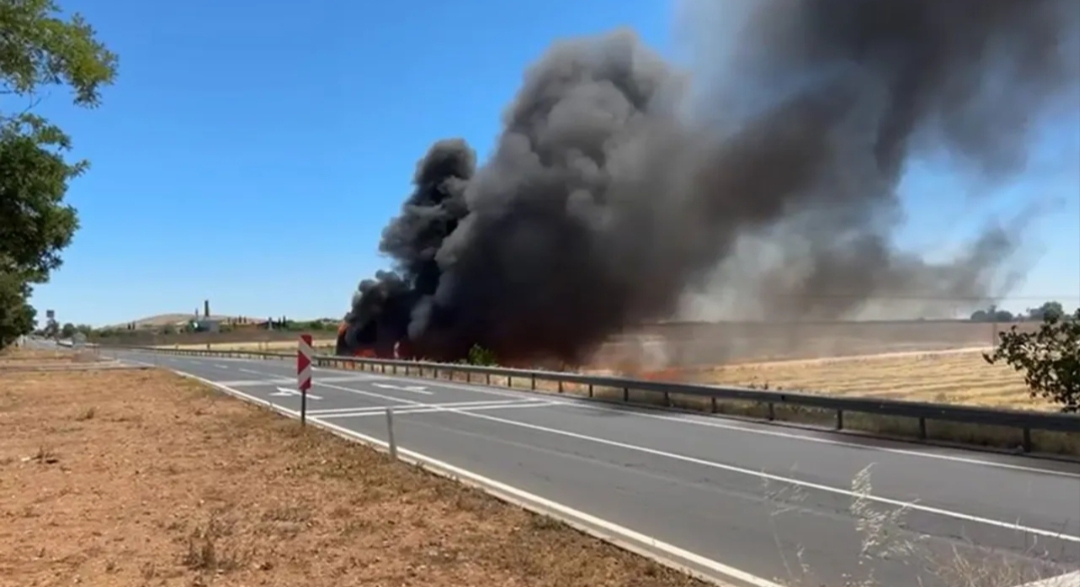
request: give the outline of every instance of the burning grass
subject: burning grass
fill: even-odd
[[[636,587],[702,586],[696,581],[567,528],[368,449],[224,396],[187,380],[156,370],[0,373],[0,422],[5,438],[0,447],[0,520],[0,585],[345,585],[452,585]]]

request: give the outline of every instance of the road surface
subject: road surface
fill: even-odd
[[[916,541],[924,554],[917,557],[890,556],[872,561],[873,573],[883,586],[947,585],[927,571],[931,561],[961,553],[983,569],[1003,564],[1038,568],[1045,576],[1080,570],[1080,465],[856,438],[728,419],[608,406],[561,396],[415,378],[316,368],[307,417],[379,439],[386,439],[385,407],[394,407],[395,437],[399,446],[656,539],[660,550],[676,547],[722,565],[706,572],[729,567],[747,574],[737,584],[788,583],[801,577],[804,563],[814,571],[807,585],[844,585],[844,576],[866,576],[858,558],[867,531],[860,530],[872,516],[851,506],[857,502],[879,512],[895,511],[907,503],[896,542]],[[115,353],[122,360],[178,370],[295,411],[299,409],[294,362],[192,357],[128,351]],[[853,492],[853,480],[869,466],[871,490]]]

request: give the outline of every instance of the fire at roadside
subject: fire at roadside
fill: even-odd
[[[383,232],[379,248],[393,260],[393,268],[361,282],[339,332],[337,353],[457,361],[477,345],[491,350],[503,365],[552,359],[567,364],[584,364],[605,340],[638,324],[677,315],[686,294],[721,283],[718,295],[734,297],[739,315],[838,321],[857,314],[874,298],[942,298],[979,300],[1007,294],[1027,266],[1014,260],[1021,243],[1021,226],[986,224],[952,259],[931,261],[896,244],[905,213],[898,191],[907,167],[927,160],[944,161],[950,173],[971,185],[999,187],[1023,174],[1037,127],[1080,94],[1080,14],[1071,0],[761,0],[753,3],[697,2],[693,68],[681,70],[645,47],[629,30],[557,42],[526,73],[489,159],[478,166],[475,151],[460,139],[438,140],[416,166],[413,191]],[[747,238],[766,242],[769,250],[745,252]],[[988,208],[990,194],[967,205]],[[1040,193],[1022,203],[1037,207]]]

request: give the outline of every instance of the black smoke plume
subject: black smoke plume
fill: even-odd
[[[492,158],[477,168],[474,152],[461,140],[438,141],[418,164],[414,191],[384,232],[380,249],[394,259],[395,269],[362,282],[346,317],[348,347],[376,347],[384,356],[398,343],[409,345],[415,354],[435,359],[460,359],[474,343],[490,348],[504,361],[542,357],[581,362],[607,337],[639,322],[672,316],[686,291],[703,285],[745,236],[773,234],[781,253],[752,280],[730,283],[731,289],[755,289],[754,297],[769,310],[836,319],[854,312],[870,297],[899,292],[976,297],[990,293],[1017,242],[1009,232],[990,228],[955,262],[935,265],[896,249],[891,240],[903,219],[896,190],[908,162],[919,157],[944,158],[953,170],[990,185],[1024,170],[1032,127],[1076,88],[1080,58],[1076,46],[1080,9],[1070,0],[757,0],[722,54],[694,54],[694,71],[678,70],[650,51],[628,30],[557,43],[525,73],[523,86],[506,113]]]

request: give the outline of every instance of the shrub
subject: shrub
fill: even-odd
[[[1022,373],[1033,397],[1041,396],[1062,406],[1060,411],[1072,413],[1080,412],[1080,308],[1072,317],[1053,312],[1045,313],[1038,332],[1020,332],[1014,325],[1009,331],[999,333],[999,343],[993,353],[983,355],[987,362],[993,364],[1002,361]]]

